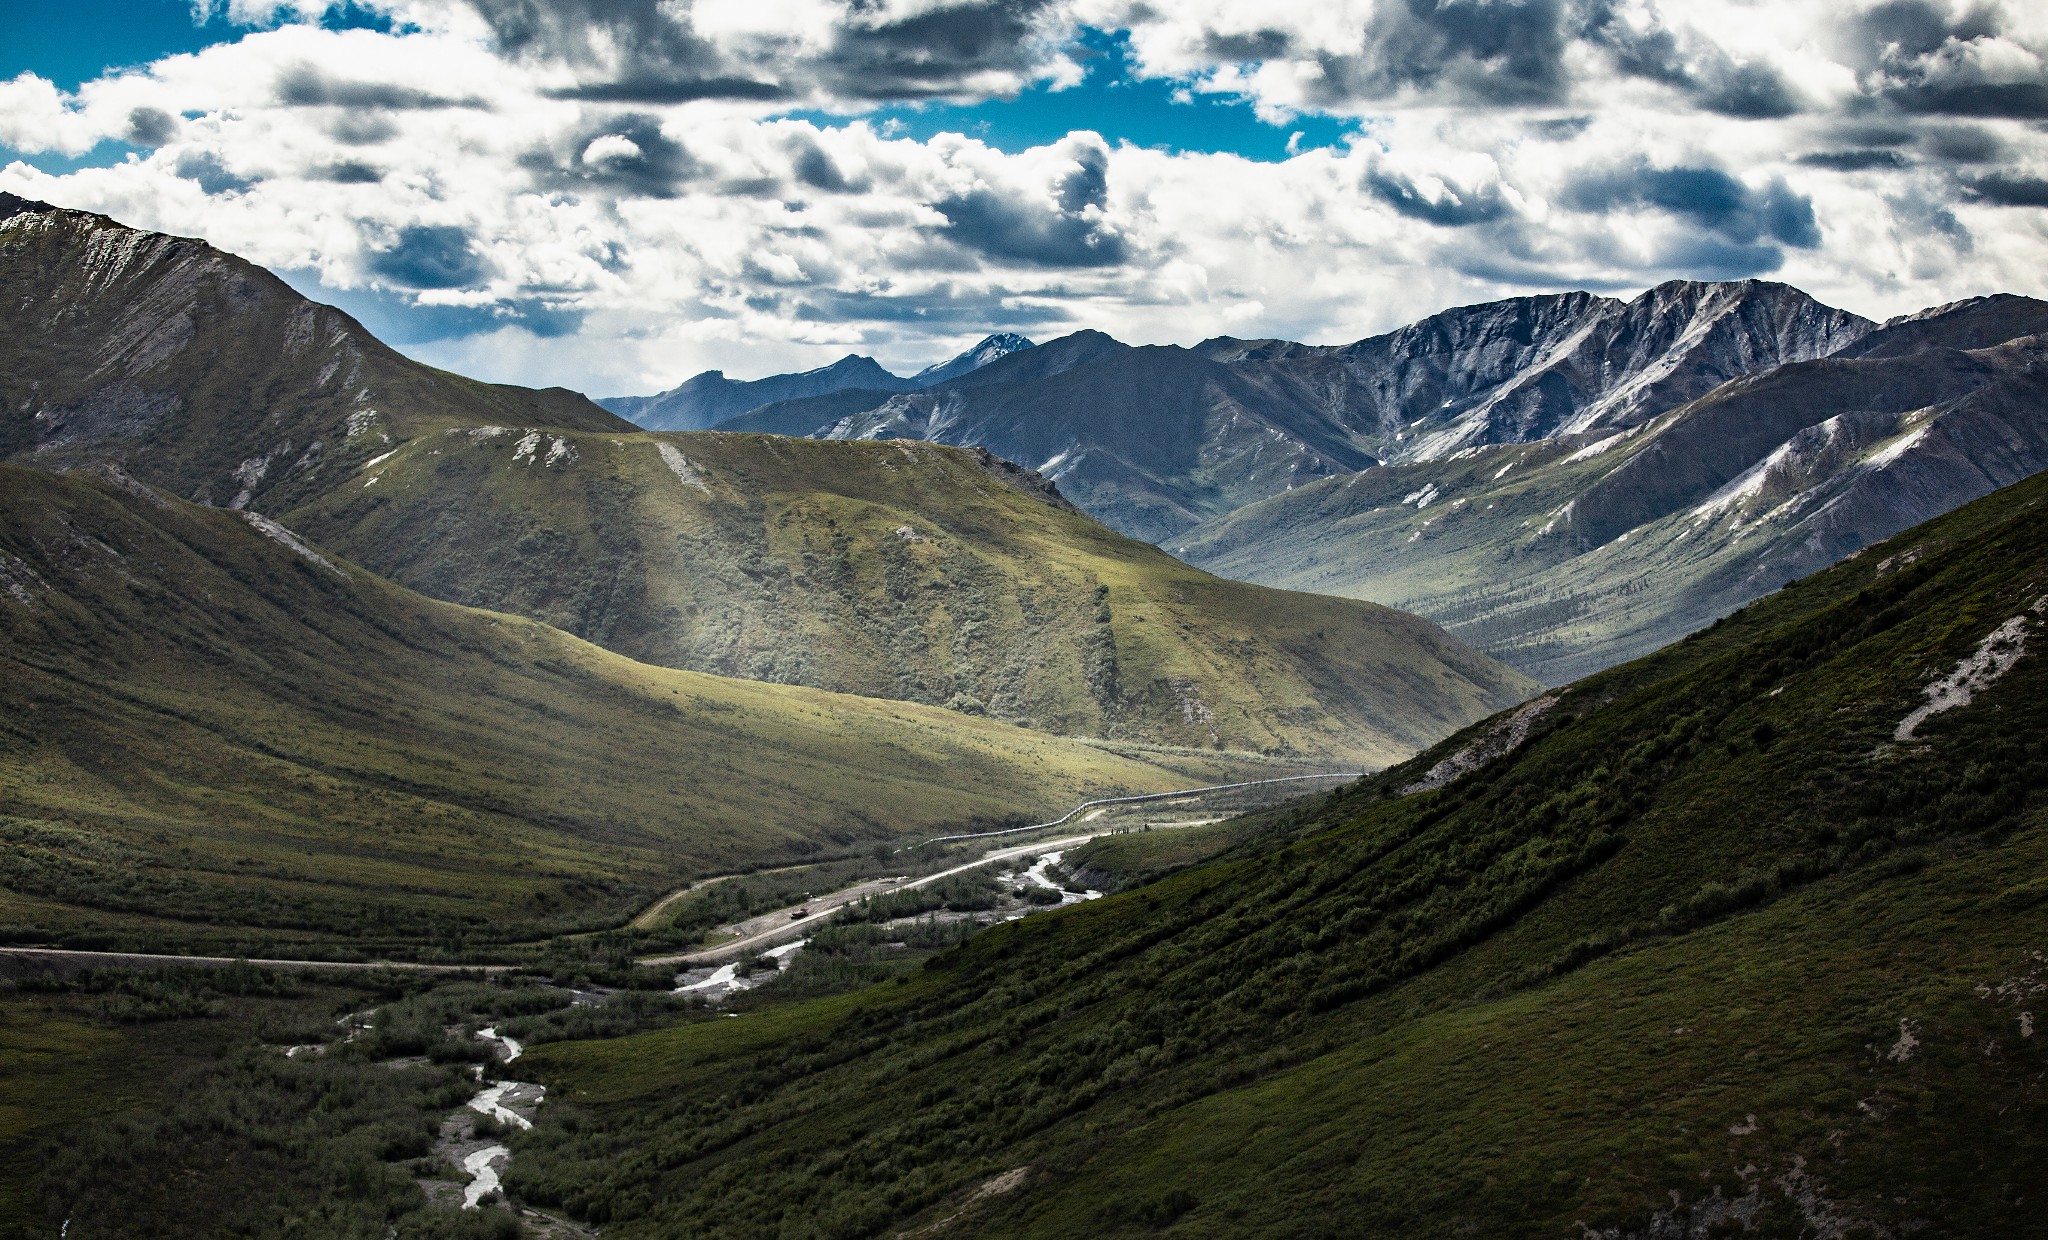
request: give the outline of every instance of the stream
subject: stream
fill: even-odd
[[[543,1101],[545,1088],[537,1084],[513,1081],[498,1081],[482,1089],[465,1103],[466,1108],[504,1124],[523,1130],[532,1129],[532,1120],[511,1108],[516,1105],[535,1108]],[[479,1209],[485,1197],[500,1189],[502,1172],[511,1154],[505,1144],[489,1143],[463,1154],[461,1167],[472,1179],[463,1192],[463,1209]],[[499,1034],[494,1025],[477,1030],[476,1039],[497,1044],[504,1063],[515,1061],[523,1052],[523,1046],[515,1039]],[[474,1071],[480,1084],[484,1073],[483,1065],[476,1065]]]

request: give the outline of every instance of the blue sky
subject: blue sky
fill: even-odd
[[[564,383],[606,393],[654,390],[714,366],[739,376],[813,367],[857,351],[909,371],[1003,329],[1042,338],[1091,327],[1137,343],[1186,343],[1220,334],[1348,342],[1456,304],[1577,287],[1624,294],[1673,278],[1786,280],[1842,307],[1880,317],[1987,291],[2048,291],[2048,9],[2022,0],[1629,0],[1183,0],[392,0],[211,0],[200,23],[187,0],[83,0],[0,8],[0,189],[212,241],[351,311],[415,356],[490,379]]]
[[[1132,73],[1128,40],[1120,35],[1084,27],[1076,40],[1088,59],[1082,61],[1087,75],[1080,84],[1062,89],[1040,84],[1024,89],[1013,98],[967,102],[933,102],[866,108],[853,113],[921,140],[946,131],[967,134],[1011,153],[1051,143],[1076,130],[1095,130],[1113,142],[1179,152],[1229,152],[1262,161],[1279,161],[1302,149],[1335,145],[1359,130],[1356,120],[1300,113],[1272,124],[1259,118],[1251,101],[1235,96],[1195,92],[1168,80],[1140,78]],[[842,119],[828,112],[808,111],[793,113],[828,125]]]

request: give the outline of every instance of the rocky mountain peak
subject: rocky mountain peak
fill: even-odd
[[[1034,342],[1023,336],[1013,333],[996,333],[988,336],[971,348],[945,362],[927,367],[913,376],[913,380],[924,387],[943,383],[979,369],[1008,355],[1035,347]]]

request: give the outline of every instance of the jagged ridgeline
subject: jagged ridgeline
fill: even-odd
[[[102,216],[0,194],[0,448],[0,458],[51,469],[112,461],[181,496],[207,503],[276,513],[332,484],[347,469],[434,425],[492,420],[573,429],[627,428],[631,425],[564,389],[535,390],[477,382],[415,363],[383,344],[345,313],[305,300],[270,272],[197,240],[131,229]]]
[[[1829,356],[1790,362],[1727,383],[1655,416],[1597,422],[1538,442],[1477,443],[1438,457],[1315,482],[1188,531],[1168,545],[1191,562],[1240,579],[1374,599],[1430,616],[1467,641],[1548,682],[1567,681],[1663,645],[1787,581],[1828,566],[1846,554],[2048,467],[2048,303],[2004,294],[1940,307],[1863,333]]]
[[[278,954],[477,949],[618,924],[661,891],[708,871],[866,848],[907,834],[994,826],[1020,812],[1052,816],[1091,794],[1215,782],[1243,768],[1218,756],[1123,754],[925,707],[644,666],[529,620],[428,600],[309,545],[269,519],[177,502],[119,472],[56,475],[0,465],[0,935],[13,942]]]
[[[545,1046],[527,1069],[551,1084],[550,1112],[511,1172],[516,1191],[603,1222],[606,1236],[939,1235],[1528,1236],[2016,1234],[2048,1174],[2048,880],[2048,478],[2036,477],[1877,546],[1672,647],[1482,724],[1383,776],[1270,815],[1235,854],[1110,898],[990,930],[896,986],[599,1044]]]
[[[291,526],[428,594],[525,613],[647,662],[939,705],[1065,734],[1119,737],[1202,747],[1300,753],[1382,765],[1534,690],[1532,683],[1447,639],[1431,624],[1372,604],[1252,587],[1211,577],[1091,521],[1035,476],[985,454],[918,442],[825,443],[760,435],[622,436],[477,426],[417,437],[327,496],[285,516]]]
[[[403,359],[340,312],[304,301],[268,273],[198,242],[131,230],[104,217],[0,199],[0,455],[48,469],[111,461],[184,497],[263,513],[376,571],[440,599],[526,614],[643,661],[943,706],[1056,732],[1377,764],[1393,761],[1536,687],[1425,622],[1371,605],[1221,582],[1095,524],[1033,476],[957,448],[793,443],[759,435],[667,438],[646,435],[574,394],[478,384]]]

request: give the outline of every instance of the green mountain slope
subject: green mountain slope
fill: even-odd
[[[1645,423],[1525,444],[1475,448],[1431,461],[1378,468],[1296,489],[1190,532],[1170,547],[1191,562],[1233,578],[1375,600],[1430,616],[1452,633],[1540,679],[1558,684],[1648,652],[1779,586],[2048,465],[2048,303],[2002,295],[1956,304],[1884,326],[1834,356],[1782,366],[1732,383]]]
[[[1901,536],[1669,648],[1469,730],[1401,768],[1274,816],[1235,854],[1127,893],[989,931],[899,985],[616,1041],[540,1048],[528,1070],[551,1084],[550,1113],[514,1157],[514,1190],[606,1221],[605,1235],[809,1235],[1566,1236],[2016,1234],[2031,1231],[2048,1155],[2048,1040],[2033,1026],[2048,988],[2048,659],[2048,478],[2034,478]]]
[[[1061,810],[1104,789],[1186,787],[1244,768],[1225,757],[1123,754],[927,708],[642,666],[534,622],[431,602],[308,546],[273,522],[170,500],[117,472],[96,480],[0,466],[0,880],[0,935],[8,939],[249,951],[463,949],[618,923],[653,895],[690,876],[969,822]]]
[[[426,367],[383,345],[345,313],[304,299],[268,271],[196,240],[131,229],[102,216],[0,194],[0,459],[54,468],[116,462],[151,482],[203,502],[274,513],[328,486],[335,475],[428,428],[449,422],[514,421],[527,425],[593,430],[631,427],[573,392],[485,384]]]
[[[951,707],[1057,732],[1385,764],[1533,691],[1534,683],[1444,637],[1432,624],[1368,603],[1276,591],[1215,578],[1089,520],[1038,478],[985,454],[924,443],[826,443],[757,435],[576,434],[487,425],[412,438],[326,496],[285,515],[292,528],[430,596],[530,615],[645,662]]]
[[[342,314],[302,299],[269,273],[201,243],[127,228],[105,217],[4,197],[0,211],[0,458],[51,469],[109,462],[182,496],[279,518],[380,573],[438,598],[535,617],[634,658],[670,666],[954,707],[1064,733],[1296,754],[1354,765],[1392,762],[1536,687],[1419,621],[1355,603],[1312,600],[1217,581],[1106,532],[1011,471],[964,453],[895,452],[864,444],[776,448],[759,436],[660,442],[572,393],[483,385],[407,361]]]

